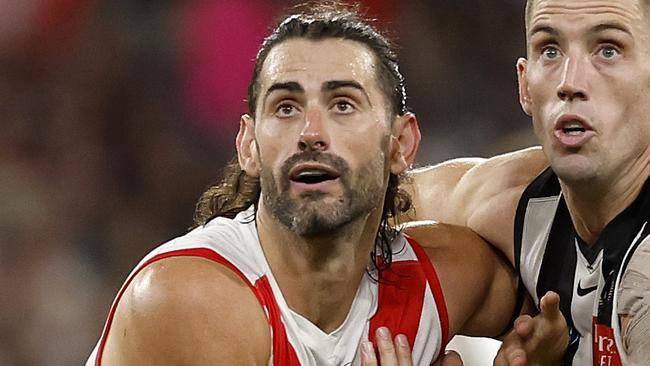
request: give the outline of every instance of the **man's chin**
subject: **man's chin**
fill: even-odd
[[[300,214],[307,213],[317,215],[320,213],[324,215],[330,215],[335,214],[339,211],[347,209],[349,202],[349,198],[338,195],[334,195],[330,193],[317,191],[313,191],[311,192],[303,193],[296,197],[292,196],[287,200],[285,201],[284,206],[289,208],[291,210]]]
[[[289,224],[289,229],[298,235],[307,238],[315,238],[329,236],[338,231],[352,220],[350,217],[342,217],[338,215],[329,214],[325,211],[313,212],[302,211],[299,216],[294,217]]]
[[[590,180],[598,177],[599,170],[598,163],[593,161],[587,157],[582,155],[574,154],[575,155],[565,156],[559,158],[553,159],[551,166],[555,174],[563,181],[567,183],[578,183]]]

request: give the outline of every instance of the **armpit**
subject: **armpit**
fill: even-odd
[[[650,237],[646,239],[634,254],[622,279],[619,291],[618,314],[627,318],[623,325],[622,334],[625,350],[632,365],[650,365],[650,329]]]

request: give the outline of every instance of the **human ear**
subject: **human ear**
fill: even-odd
[[[255,124],[253,119],[249,115],[245,114],[240,119],[240,123],[239,130],[236,137],[236,145],[238,161],[243,171],[248,175],[252,177],[259,177],[260,172],[257,149],[255,139]]]
[[[418,147],[421,139],[421,135],[416,116],[412,113],[408,112],[403,115],[397,117],[393,124],[391,138],[389,143],[390,165],[391,173],[398,175],[410,167],[414,162]]]
[[[527,77],[527,60],[522,57],[517,60],[517,72],[518,80],[519,98],[520,104],[523,110],[527,115],[531,116],[532,98],[530,94],[528,82]]]

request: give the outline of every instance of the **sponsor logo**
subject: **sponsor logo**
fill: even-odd
[[[622,364],[616,344],[613,329],[605,325],[597,323],[597,317],[593,317],[592,324],[593,328],[593,342],[592,346],[593,350],[593,365],[602,366],[622,366]]]
[[[583,297],[596,290],[598,286],[587,287],[585,288],[581,287],[581,283],[579,281],[577,289],[577,295]]]

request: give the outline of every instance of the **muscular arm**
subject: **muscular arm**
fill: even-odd
[[[408,233],[421,244],[427,253],[439,277],[448,311],[450,337],[456,334],[495,337],[507,327],[515,306],[517,280],[514,271],[503,255],[468,228],[451,225],[413,222],[409,224]],[[520,324],[529,326],[528,336],[523,337],[510,333],[507,340],[509,345],[505,351],[501,349],[497,365],[523,365],[527,360],[536,365],[552,365],[560,358],[566,349],[568,330],[559,309],[559,299],[555,298],[554,306],[542,306],[543,313]]]
[[[514,308],[516,293],[516,277],[511,266],[504,257],[477,235],[467,228],[444,224],[421,224],[413,223],[406,232],[422,245],[429,256],[439,277],[449,315],[450,335],[459,334],[495,337],[507,326]]]
[[[164,259],[152,264],[137,275],[126,290],[118,305],[103,355],[102,365],[268,365],[271,338],[267,320],[260,305],[248,286],[235,274],[221,265],[202,258],[181,257]]]
[[[518,201],[527,185],[546,168],[547,162],[540,148],[530,148],[485,159],[456,159],[430,167],[413,170],[409,174],[413,181],[407,187],[413,198],[414,210],[401,220],[435,220],[446,223],[469,227],[499,249],[513,264],[513,242],[514,218]]]

